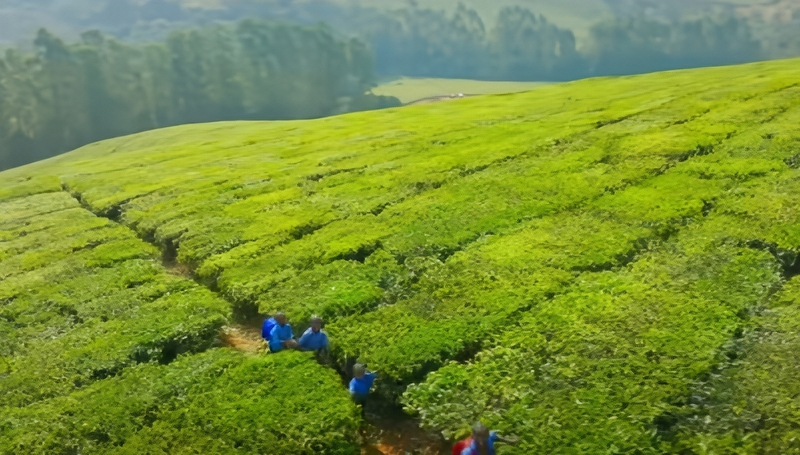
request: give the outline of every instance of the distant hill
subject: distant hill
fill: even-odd
[[[425,428],[451,439],[462,436],[476,419],[520,441],[501,453],[798,453],[800,341],[800,59],[549,85],[525,93],[489,96],[304,121],[211,123],[174,127],[96,143],[51,159],[0,174],[0,454],[57,453],[359,453],[359,413],[341,382],[357,359],[379,373],[375,402],[402,404]],[[326,318],[334,365],[322,366],[309,353],[242,352],[224,345],[221,334],[279,310],[287,312],[298,335],[313,313]]]
[[[741,3],[629,0],[584,0],[567,11],[563,3],[514,1],[457,3],[431,1],[403,4],[380,2],[242,0],[178,2],[167,0],[122,0],[116,1],[40,0],[31,4],[15,1],[0,5],[0,20],[15,27],[0,30],[0,43],[7,31],[10,42],[30,35],[16,32],[37,22],[54,25],[0,54],[0,170],[31,162],[98,140],[149,129],[191,122],[313,118],[337,113],[382,108],[399,104],[398,100],[367,95],[376,77],[406,77],[416,81],[375,88],[374,93],[397,93],[409,101],[430,97],[437,100],[456,92],[468,95],[514,91],[523,86],[498,81],[535,82],[576,80],[597,76],[638,74],[675,69],[726,65],[800,56],[800,0],[784,0],[768,5]],[[570,23],[564,14],[582,17],[583,25]],[[455,81],[450,89],[436,81]]]
[[[468,7],[477,10],[487,23],[491,23],[500,11],[502,9],[509,6],[519,6],[531,9],[537,13],[543,15],[558,25],[574,30],[579,38],[585,38],[590,26],[600,20],[614,18],[614,13],[605,0],[573,0],[568,2],[553,0],[500,0],[496,1],[476,0],[465,0],[461,2]],[[354,4],[389,9],[401,7],[405,3],[388,0],[368,0],[362,1],[332,0],[341,5]],[[416,0],[416,4],[423,8],[440,9],[454,9],[459,2],[455,2],[444,0]]]
[[[39,27],[46,27],[56,34],[72,39],[88,28],[95,28],[136,39],[161,39],[166,31],[189,24],[200,24],[212,20],[238,20],[256,13],[270,17],[286,17],[291,10],[297,10],[310,21],[329,20],[337,15],[337,9],[357,6],[386,10],[403,8],[411,3],[385,0],[116,0],[6,0],[0,4],[0,43],[13,43],[28,44]],[[668,18],[706,14],[714,11],[739,9],[740,14],[771,22],[780,21],[781,15],[790,17],[793,11],[800,8],[799,0],[782,0],[778,2],[761,2],[757,0],[704,0],[696,1],[682,0],[663,2],[648,0],[575,0],[568,2],[553,0],[462,0],[463,5],[478,11],[486,22],[492,22],[501,9],[508,6],[521,6],[542,14],[561,27],[572,29],[580,41],[587,37],[589,28],[596,22],[626,15],[647,15]],[[414,0],[422,8],[453,10],[459,2],[436,0]],[[300,18],[295,14],[292,19]]]

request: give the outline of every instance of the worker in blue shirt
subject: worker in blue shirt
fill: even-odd
[[[297,347],[297,343],[294,339],[293,331],[284,313],[280,312],[274,315],[274,318],[277,324],[272,329],[270,333],[269,345],[271,352],[278,352],[284,349],[292,349]]]
[[[481,422],[477,422],[473,427],[471,441],[469,445],[460,452],[460,455],[496,455],[495,447],[495,443],[499,442],[514,445],[518,442],[516,438],[503,438],[499,436],[497,432],[493,431],[490,432],[486,426]]]
[[[363,416],[368,396],[376,378],[376,373],[367,372],[365,365],[356,363],[353,368],[353,378],[349,385],[349,390],[352,398],[357,404],[361,405],[362,415]]]
[[[298,344],[301,350],[306,351],[312,351],[323,352],[328,350],[328,337],[322,330],[322,319],[317,315],[311,317],[310,326],[299,339]]]

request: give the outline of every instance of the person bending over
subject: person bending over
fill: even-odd
[[[269,343],[270,351],[274,352],[278,352],[284,349],[292,349],[297,347],[297,343],[294,339],[293,331],[284,313],[278,311],[274,317],[276,325],[271,329]]]
[[[493,431],[490,432],[487,427],[480,422],[478,422],[473,426],[471,439],[461,442],[454,447],[453,453],[459,455],[496,455],[494,444],[498,442],[513,445],[517,443],[517,438],[503,438],[499,436],[497,432]],[[461,448],[460,452],[456,451]]]
[[[319,353],[326,352],[328,349],[329,341],[326,333],[321,330],[323,322],[321,318],[315,315],[310,320],[311,325],[303,334],[298,341],[298,344],[301,350],[306,351],[315,351]]]

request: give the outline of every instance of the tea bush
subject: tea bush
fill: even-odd
[[[719,348],[735,333],[739,323],[738,313],[766,296],[773,285],[781,280],[773,259],[768,253],[734,249],[716,251],[706,256],[681,254],[680,245],[667,244],[664,250],[646,254],[621,272],[588,272],[568,292],[534,307],[519,321],[519,327],[507,331],[468,365],[451,364],[430,375],[423,384],[411,387],[406,395],[407,406],[420,412],[427,424],[457,435],[467,421],[481,417],[508,432],[530,435],[518,449],[520,453],[545,453],[600,452],[614,446],[618,452],[662,453],[652,445],[652,437],[668,425],[670,416],[690,392],[692,382],[722,360]]]
[[[156,259],[157,250],[138,239],[127,229],[83,209],[77,201],[63,191],[22,197],[2,203],[3,217],[0,226],[7,237],[2,244],[3,258],[0,268],[3,278],[0,288],[3,302],[0,313],[9,326],[3,328],[4,349],[8,371],[2,381],[3,404],[22,406],[44,399],[65,394],[138,362],[155,361],[168,362],[180,352],[206,350],[228,317],[228,305],[192,282],[167,274]]]
[[[797,59],[731,67],[590,80],[544,87],[523,94],[492,96],[300,122],[191,124],[94,144],[49,161],[2,173],[0,196],[0,330],[7,342],[0,349],[0,390],[12,446],[35,452],[46,435],[64,431],[81,447],[160,450],[269,452],[271,444],[310,443],[281,450],[344,453],[354,450],[352,406],[339,403],[344,392],[331,372],[295,354],[253,358],[209,348],[218,329],[231,317],[286,311],[299,332],[315,312],[326,317],[334,357],[343,370],[359,359],[380,373],[377,393],[419,416],[425,427],[455,438],[478,416],[503,432],[519,434],[521,444],[502,453],[734,453],[795,452],[792,295],[800,263],[799,181],[800,101]],[[131,410],[144,423],[129,427],[109,416],[109,429],[92,436],[66,411],[40,434],[33,430],[39,406],[55,410],[78,394],[133,386],[139,371],[152,371],[147,387],[160,388],[158,376],[216,356],[243,373],[192,385],[185,414],[169,400],[154,414]],[[264,398],[291,409],[310,409],[322,427],[294,413],[280,424],[297,430],[289,438],[260,430],[259,403],[245,399],[249,372],[263,362],[297,384],[299,373],[320,379],[324,397],[279,382]],[[105,399],[92,394],[83,419],[100,414]],[[195,280],[166,271],[164,265],[181,265]]]
[[[800,349],[798,304],[800,299],[796,277],[785,285],[783,291],[765,307],[757,320],[738,342],[735,358],[730,368],[695,387],[690,405],[683,416],[683,420],[664,449],[674,451],[715,451],[723,453],[736,450],[742,453],[796,453],[800,448],[800,439],[795,423],[800,415],[799,391],[796,371]],[[766,388],[763,382],[770,382]]]
[[[194,453],[201,452],[355,454],[357,413],[337,375],[321,367],[308,355],[253,357],[217,348],[196,356],[188,354],[208,350],[231,313],[228,304],[194,282],[167,272],[161,264],[157,249],[137,238],[129,229],[88,212],[69,194],[61,191],[23,196],[0,202],[0,227],[1,231],[0,334],[3,340],[0,350],[0,453]]]
[[[0,453],[93,453],[169,454],[178,453],[242,453],[357,454],[355,442],[359,414],[333,372],[320,368],[309,354],[294,353],[278,356],[254,357],[226,349],[214,349],[201,354],[183,356],[170,365],[145,364],[133,367],[116,377],[101,381],[74,393],[27,407],[7,410],[0,419],[4,437],[0,444]]]

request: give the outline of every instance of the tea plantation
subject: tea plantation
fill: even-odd
[[[312,313],[325,316],[335,358],[342,371],[358,359],[380,373],[377,393],[419,417],[424,427],[452,438],[463,436],[475,418],[521,439],[517,447],[501,447],[501,454],[561,453],[714,454],[800,453],[800,60],[592,80],[547,86],[522,94],[491,96],[299,122],[237,122],[182,126],[96,143],[60,157],[0,173],[0,453],[358,453],[358,414],[336,372],[303,353],[248,354],[213,343],[223,325],[284,309],[300,331]]]

